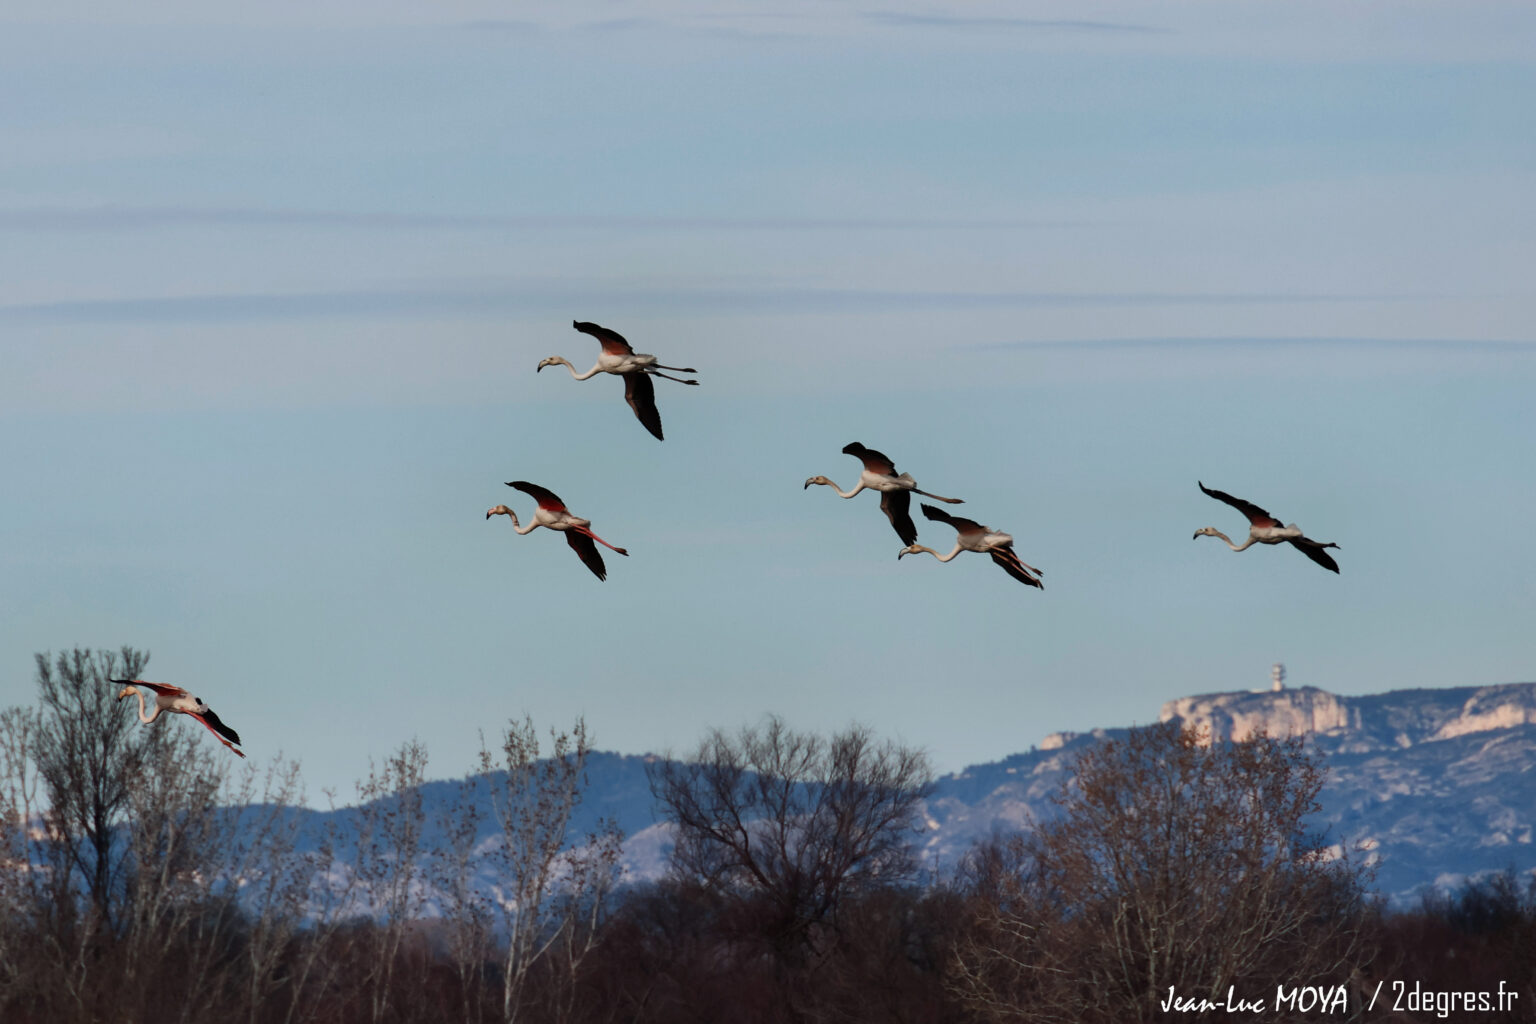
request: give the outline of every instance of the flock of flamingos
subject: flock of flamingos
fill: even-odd
[[[859,459],[863,467],[858,483],[847,493],[826,476],[815,475],[805,480],[805,490],[814,484],[831,487],[841,498],[852,498],[865,489],[881,492],[881,509],[904,544],[897,557],[925,552],[946,563],[964,551],[985,553],[1012,578],[1043,590],[1042,571],[1023,562],[1014,551],[1012,536],[925,503],[921,506],[926,519],[947,524],[957,531],[956,545],[947,555],[917,543],[917,528],[910,514],[910,497],[913,492],[947,504],[961,504],[963,499],[943,497],[920,489],[910,473],[897,473],[892,461],[884,454],[854,441],[841,450]],[[578,382],[602,373],[618,375],[625,381],[625,399],[641,424],[660,441],[664,436],[656,403],[652,375],[695,387],[699,381],[677,377],[661,371],[692,374],[696,369],[661,365],[655,355],[636,353],[621,334],[591,322],[572,321],[575,330],[595,337],[602,347],[595,366],[582,374],[564,357],[551,356],[538,363],[537,372],[550,365],[564,365]],[[538,506],[525,527],[511,508],[501,503],[485,512],[487,521],[494,515],[508,515],[517,533],[525,535],[540,527],[564,533],[571,548],[598,580],[606,580],[606,568],[597,544],[627,556],[627,551],[595,535],[588,520],[574,515],[553,491],[528,481],[511,481],[506,485],[529,495]],[[1219,537],[1234,551],[1242,551],[1254,544],[1290,544],[1324,568],[1338,574],[1338,564],[1325,550],[1340,545],[1311,540],[1294,524],[1286,525],[1257,505],[1199,483],[1202,492],[1240,511],[1250,522],[1249,536],[1240,546],[1214,527],[1202,527],[1193,535]],[[186,714],[201,722],[219,741],[243,759],[238,733],[224,724],[205,703],[177,685],[123,679],[110,681],[124,686],[116,699],[137,696],[139,719],[148,725],[163,712]],[[154,710],[148,711],[144,690],[154,693]]]

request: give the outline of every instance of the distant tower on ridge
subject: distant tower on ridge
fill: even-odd
[[[1283,663],[1278,662],[1273,665],[1271,674],[1272,682],[1272,692],[1280,692],[1284,690],[1285,669]]]

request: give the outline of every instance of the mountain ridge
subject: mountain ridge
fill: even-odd
[[[1339,696],[1317,688],[1219,692],[1172,699],[1163,703],[1159,720],[1191,723],[1208,733],[1208,743],[1238,740],[1263,732],[1276,737],[1299,735],[1325,756],[1329,773],[1311,824],[1338,853],[1358,857],[1374,871],[1374,885],[1396,905],[1408,905],[1429,887],[1451,887],[1471,877],[1509,868],[1522,872],[1536,871],[1536,682]],[[976,843],[993,835],[1026,828],[1057,813],[1051,800],[1081,749],[1130,732],[1125,727],[1049,734],[1029,750],[939,777],[920,808],[914,844],[926,870],[940,874],[952,871]],[[588,783],[568,833],[568,845],[578,844],[602,816],[615,819],[626,833],[622,862],[626,882],[652,881],[664,875],[671,844],[670,825],[658,821],[645,767],[658,756],[593,752],[586,763]],[[442,841],[441,816],[459,799],[478,803],[481,814],[474,847],[482,854],[499,835],[480,776],[424,783],[421,790],[429,824],[423,838],[428,849]],[[308,846],[327,821],[341,837],[355,833],[362,807],[305,812]],[[481,885],[496,884],[482,865]]]

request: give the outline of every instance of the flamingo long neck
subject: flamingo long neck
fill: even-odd
[[[525,526],[521,524],[514,513],[510,513],[513,522],[515,532],[521,535],[525,535],[531,532],[540,525],[535,519]]]
[[[925,546],[913,544],[908,550],[913,553],[922,552],[926,552],[932,555],[940,562],[948,562],[958,555],[964,548],[957,542],[956,546],[951,552],[946,555],[941,555],[934,549]]]
[[[834,481],[827,480],[826,485],[830,487],[842,498],[850,498],[856,495],[865,489],[865,485],[861,479],[851,491],[845,493],[841,489]]]
[[[162,710],[157,702],[153,713],[146,715],[146,704],[143,692],[135,689],[134,694],[138,701],[138,714],[141,721],[147,724],[154,722]]]
[[[564,365],[568,370],[573,378],[577,380],[586,380],[601,371],[601,364],[596,365],[590,370],[584,374],[578,374],[573,365],[565,357],[552,356],[540,365],[540,369],[548,365]]]
[[[1228,536],[1221,532],[1213,529],[1212,534],[1225,542],[1231,550],[1239,552],[1245,550],[1255,542],[1251,535],[1247,538],[1241,546],[1234,544]]]

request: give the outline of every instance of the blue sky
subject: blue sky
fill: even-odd
[[[943,771],[1017,752],[1051,731],[1150,721],[1170,697],[1264,684],[1279,659],[1293,681],[1343,693],[1530,680],[1536,363],[1536,33],[1536,12],[1522,5],[1349,4],[709,4],[654,1],[546,5],[330,3],[241,9],[170,3],[0,13],[0,467],[10,487],[0,520],[0,701],[31,701],[33,651],[131,644],[154,652],[148,678],[188,685],[240,731],[252,760],[298,757],[315,801],[412,736],[427,744],[435,777],[467,772],[480,733],[526,711],[547,726],[585,715],[600,747],[630,752],[689,748],[704,729],[778,712],[800,727],[832,729],[854,719],[928,749]],[[854,439],[886,452],[927,489],[967,499],[957,511],[1014,534],[1021,557],[1046,571],[1044,593],[1021,587],[982,558],[903,560],[871,494],[844,502],[803,479],[855,480]],[[597,348],[571,320],[602,322],[667,362],[699,368],[700,388],[656,382],[668,440],[657,444],[630,416],[619,381],[532,372],[551,353],[589,367]],[[630,554],[596,582],[553,533],[518,536],[488,506],[529,507],[510,479],[542,482]],[[1337,578],[1286,548],[1233,553],[1190,534],[1207,524],[1241,536],[1241,516],[1198,493],[1197,480],[1247,498],[1341,548]],[[947,551],[953,538],[922,520],[922,542]]]

